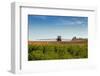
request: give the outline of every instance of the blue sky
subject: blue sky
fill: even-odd
[[[72,39],[73,36],[85,38],[89,37],[88,36],[88,17],[71,16],[51,16],[35,15],[28,15],[28,25],[29,29],[28,27],[29,36],[29,40],[33,40],[34,42],[34,40],[43,39],[50,39],[57,38],[58,35],[59,37],[59,35],[63,37],[61,38],[68,39]]]

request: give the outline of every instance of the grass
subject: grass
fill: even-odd
[[[84,58],[88,58],[88,48],[87,41],[81,42],[44,42],[38,41],[36,42],[29,42],[28,47],[28,59],[29,61],[36,60],[47,60],[62,59],[75,59]]]

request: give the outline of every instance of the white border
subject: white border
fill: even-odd
[[[74,7],[68,6],[67,8],[63,7],[56,6],[52,7],[48,7],[41,5],[37,6],[37,5],[35,6],[34,4],[18,3],[12,3],[12,59],[11,64],[12,62],[11,66],[12,65],[11,71],[14,73],[31,72],[39,72],[57,70],[69,69],[73,68],[71,69],[80,68],[86,68],[90,69],[89,68],[94,66],[95,64],[95,57],[93,57],[93,53],[94,55],[96,51],[94,53],[95,47],[94,49],[95,37],[95,12],[96,10],[92,8]],[[28,62],[26,58],[27,58],[28,55],[24,51],[28,52],[27,51],[27,44],[26,46],[27,42],[27,16],[28,14],[32,14],[45,15],[64,15],[64,16],[68,15],[75,16],[75,15],[82,16],[88,16],[89,20],[88,29],[89,27],[88,31],[89,39],[89,57],[90,58],[86,59],[64,60],[42,61],[36,61]],[[64,66],[61,65],[66,65]],[[80,15],[79,13],[80,11]],[[91,53],[90,51],[91,49]]]

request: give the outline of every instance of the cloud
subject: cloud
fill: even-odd
[[[59,21],[60,24],[67,25],[82,25],[87,23],[87,19],[86,21],[83,16],[82,18],[78,17],[80,18],[77,17],[75,18],[68,18],[70,19],[66,18],[68,19],[61,18]]]

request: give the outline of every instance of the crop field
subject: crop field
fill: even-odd
[[[88,41],[86,40],[81,40],[79,41],[63,41],[59,42],[55,41],[28,41],[28,59],[29,61],[36,60],[48,60],[63,59],[77,59],[84,58],[88,58],[88,43],[87,45]]]

